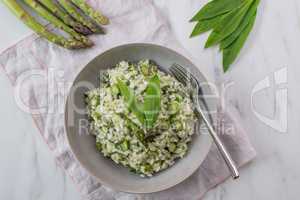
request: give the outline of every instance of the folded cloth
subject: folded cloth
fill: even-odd
[[[214,144],[206,159],[198,170],[189,178],[180,184],[168,190],[154,194],[138,195],[115,191],[111,188],[104,187],[79,164],[71,151],[67,141],[63,126],[63,107],[65,98],[69,88],[77,73],[93,58],[108,49],[122,44],[142,42],[159,44],[173,49],[189,57],[188,53],[180,46],[173,35],[166,19],[155,6],[152,0],[90,0],[89,3],[97,9],[101,10],[110,18],[111,22],[107,29],[107,34],[92,36],[95,46],[89,49],[72,51],[61,48],[35,35],[31,35],[5,51],[0,56],[0,63],[15,89],[16,101],[20,108],[31,115],[45,141],[53,152],[56,160],[72,179],[85,199],[95,200],[124,199],[131,199],[188,200],[199,199],[210,189],[225,180],[230,174]],[[230,126],[230,134],[225,133],[226,129],[219,129],[219,133],[238,166],[244,165],[255,157],[255,152],[240,124],[239,116],[232,107],[229,112],[219,113],[218,118],[220,128]]]

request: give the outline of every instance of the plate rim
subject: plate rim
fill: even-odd
[[[87,66],[100,56],[102,56],[114,50],[119,48],[130,47],[135,46],[133,47],[138,47],[151,46],[159,48],[163,48],[171,52],[179,55],[192,64],[199,72],[202,76],[206,83],[208,80],[204,74],[200,71],[192,61],[185,56],[178,52],[174,50],[167,47],[152,43],[127,43],[129,44],[124,44],[115,46],[106,50],[94,57],[76,74],[74,79],[72,81],[71,87],[69,88],[67,97],[65,101],[64,110],[64,129],[68,144],[73,155],[75,160],[92,176],[98,180],[102,185],[118,191],[123,192],[134,194],[149,194],[154,193],[161,192],[176,186],[177,185],[181,183],[193,175],[200,167],[203,163],[203,162],[206,158],[211,148],[213,142],[211,138],[207,141],[209,141],[207,152],[205,152],[205,155],[202,160],[198,167],[194,169],[191,173],[183,177],[175,183],[169,184],[167,184],[163,186],[158,189],[149,191],[147,190],[135,191],[128,189],[124,189],[115,186],[102,180],[91,170],[87,167],[85,165],[78,157],[74,151],[75,147],[71,144],[70,139],[70,135],[68,132],[67,125],[68,115],[67,117],[68,109],[68,104],[70,96],[70,92],[73,88],[74,84],[78,77]]]

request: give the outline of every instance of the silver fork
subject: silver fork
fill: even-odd
[[[205,123],[207,127],[209,132],[213,139],[218,149],[222,156],[230,171],[233,178],[235,179],[239,178],[239,173],[235,163],[224,145],[207,118],[204,114],[199,102],[199,93],[201,89],[198,81],[193,74],[178,64],[173,64],[170,69],[171,73],[174,75],[177,80],[186,85],[190,83],[189,91],[191,95],[193,103],[194,103],[197,114],[201,116],[202,119]]]

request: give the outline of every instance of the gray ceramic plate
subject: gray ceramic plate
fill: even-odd
[[[96,151],[95,144],[95,138],[86,131],[86,127],[87,117],[85,113],[84,93],[91,87],[98,87],[99,81],[99,72],[117,64],[122,60],[131,61],[136,61],[144,59],[150,59],[156,62],[164,71],[168,72],[168,68],[174,63],[177,63],[188,68],[197,76],[201,83],[207,83],[204,77],[190,61],[181,55],[171,50],[164,47],[150,44],[130,44],[113,48],[101,54],[91,61],[77,76],[70,91],[66,105],[65,114],[65,128],[68,140],[72,150],[79,162],[104,185],[112,188],[116,190],[133,193],[151,193],[161,191],[167,189],[180,183],[194,173],[202,163],[208,153],[212,142],[208,134],[202,132],[199,134],[199,128],[196,128],[197,133],[194,135],[193,140],[189,146],[189,152],[184,158],[179,160],[171,167],[150,178],[142,178],[137,175],[132,173],[126,168],[116,164],[112,161],[106,158],[100,153]],[[215,104],[211,102],[207,102],[209,109],[215,110]],[[209,89],[203,87],[203,94],[212,94]]]

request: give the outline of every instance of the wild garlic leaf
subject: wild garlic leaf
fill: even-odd
[[[192,22],[201,20],[208,19],[224,14],[240,6],[244,0],[212,0],[203,7],[190,21]]]
[[[131,91],[131,90],[122,80],[118,79],[117,81],[117,85],[121,93],[121,94],[124,98],[124,99],[128,104],[129,106],[132,102],[132,98],[134,97],[133,91]]]
[[[241,6],[237,8],[232,11],[227,15],[221,21],[218,25],[213,31],[210,35],[205,45],[205,48],[211,47],[211,46],[215,45],[224,39],[236,30],[247,12],[253,1],[254,0],[246,0]]]
[[[145,92],[144,102],[143,109],[144,110],[146,127],[148,128],[152,128],[154,124],[157,119],[158,115],[160,111],[161,96],[160,85],[160,80],[157,74],[156,74],[149,80],[148,85]]]
[[[160,80],[157,74],[156,74],[149,80],[145,93],[144,102],[143,104],[138,102],[135,95],[133,90],[128,87],[124,82],[119,79],[117,82],[117,85],[129,109],[138,119],[143,126],[146,125],[146,128],[152,128],[155,122],[156,121],[160,111],[161,94],[160,87]]]
[[[255,16],[247,26],[242,32],[238,38],[228,47],[223,50],[223,68],[224,72],[226,72],[231,64],[232,64],[237,57],[240,52],[252,29],[254,25],[256,17],[256,14]]]
[[[124,99],[127,104],[128,107],[130,111],[134,113],[134,114],[138,119],[143,126],[145,122],[144,115],[142,107],[137,101],[136,97],[132,89],[129,88],[122,80],[118,79],[117,81],[117,85],[120,91],[120,92]]]
[[[219,23],[224,15],[225,14],[222,14],[210,19],[206,19],[198,21],[198,22],[195,26],[192,33],[191,33],[190,37],[194,37],[210,30],[215,28]]]
[[[220,50],[223,50],[223,68],[226,73],[229,67],[234,61],[238,55],[248,36],[254,24],[256,17],[257,7],[261,0],[212,0],[203,7],[190,21],[198,21],[190,37],[194,37],[207,31],[213,29],[213,30],[205,44],[205,48],[207,48],[220,43]]]
[[[238,37],[241,33],[246,27],[253,19],[251,19],[256,17],[256,14],[257,8],[260,2],[260,0],[254,0],[254,1],[244,18],[241,23],[235,31],[223,40],[222,40],[220,45],[220,49],[224,49],[234,42]]]

